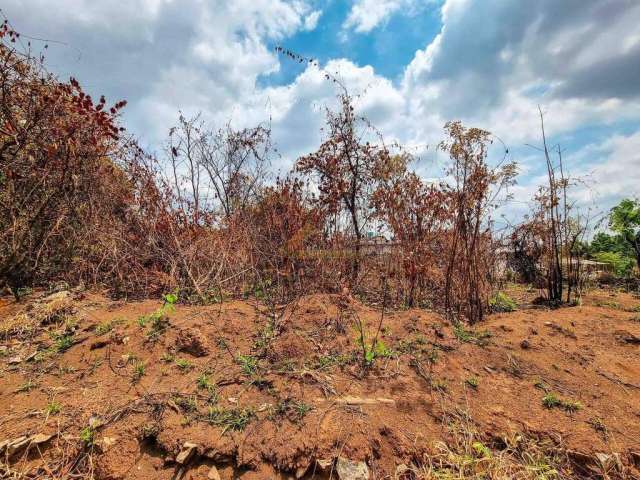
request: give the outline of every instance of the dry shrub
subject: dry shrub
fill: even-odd
[[[437,185],[427,185],[415,172],[406,172],[406,159],[397,159],[397,163],[393,166],[392,171],[382,175],[384,181],[374,194],[373,201],[377,216],[389,226],[394,236],[394,249],[398,259],[397,264],[401,265],[401,281],[396,277],[396,289],[400,289],[406,306],[413,307],[418,300],[420,304],[439,305],[444,282],[444,272],[445,229],[449,214],[446,205],[446,193]]]
[[[267,170],[274,152],[269,127],[210,129],[199,115],[188,119],[180,114],[177,126],[170,131],[165,157],[158,159],[145,154],[132,139],[124,137],[117,118],[124,101],[107,108],[103,97],[95,104],[74,79],[64,84],[46,72],[40,61],[4,42],[1,46],[0,200],[9,214],[0,219],[0,280],[15,291],[24,285],[44,285],[58,280],[107,287],[115,296],[146,296],[178,289],[183,300],[210,303],[231,295],[252,294],[274,302],[286,302],[306,292],[348,292],[374,302],[430,306],[471,321],[482,320],[492,288],[494,263],[491,218],[497,192],[511,181],[515,170],[511,163],[494,169],[485,162],[491,135],[479,129],[467,129],[457,122],[446,125],[449,140],[441,145],[452,160],[444,174],[453,181],[429,184],[407,168],[412,158],[405,153],[394,155],[370,123],[356,113],[355,99],[341,86],[337,111],[327,110],[327,135],[317,151],[300,158],[287,178],[270,183]],[[2,34],[5,39],[15,36],[5,23]]]
[[[448,153],[452,161],[447,173],[454,181],[445,187],[451,216],[451,229],[448,236],[447,259],[445,286],[445,309],[456,316],[466,318],[471,322],[481,321],[487,309],[489,297],[492,293],[493,249],[491,214],[495,207],[496,199],[502,189],[512,184],[516,173],[515,163],[506,163],[498,168],[491,168],[486,159],[489,144],[491,140],[489,132],[475,128],[466,129],[460,122],[453,122],[444,126],[450,139],[441,143],[440,148]]]
[[[7,41],[16,35],[5,22],[0,30],[0,130],[0,203],[4,211],[0,221],[0,279],[14,290],[37,279],[52,279],[66,277],[76,266],[74,260],[92,252],[95,236],[107,231],[113,222],[127,222],[126,216],[132,205],[132,188],[122,165],[117,165],[120,154],[130,146],[121,140],[116,118],[125,102],[119,102],[109,109],[103,96],[96,102],[82,90],[77,81],[61,82],[45,71],[40,60],[36,59],[27,52],[21,53]]]

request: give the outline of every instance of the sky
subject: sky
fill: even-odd
[[[521,170],[509,207],[503,210],[505,221],[514,222],[531,208],[529,201],[545,177],[544,159],[536,148],[541,144],[538,107],[542,109],[550,145],[560,144],[568,172],[582,181],[573,194],[582,207],[603,213],[623,197],[640,195],[640,1],[636,0],[326,0],[3,0],[1,9],[16,30],[29,37],[36,51],[47,43],[47,67],[63,80],[73,75],[94,98],[104,94],[110,102],[127,99],[123,122],[147,150],[161,155],[169,131],[181,111],[190,116],[198,112],[215,128],[230,122],[236,127],[270,125],[279,151],[273,168],[286,170],[298,156],[315,150],[321,141],[325,107],[335,105],[336,86],[324,79],[323,70],[337,76],[357,97],[357,108],[383,133],[386,141],[398,141],[417,155],[416,169],[426,177],[437,175],[444,161],[435,147],[444,138],[443,125],[452,119],[493,132],[496,158],[501,157],[504,143]],[[296,63],[274,51],[278,45],[317,60],[319,64]]]

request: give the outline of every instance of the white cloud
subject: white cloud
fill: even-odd
[[[297,32],[315,30],[324,17],[313,0],[237,0],[233,2],[192,0],[140,0],[97,2],[86,0],[59,0],[52,9],[48,0],[5,0],[3,10],[22,33],[65,41],[70,47],[50,45],[50,66],[64,78],[73,73],[93,93],[106,93],[110,100],[129,99],[124,121],[152,148],[160,146],[179,109],[189,114],[202,110],[204,117],[219,125],[231,118],[238,127],[269,121],[282,154],[281,167],[289,166],[296,157],[317,147],[321,137],[325,105],[333,105],[336,88],[323,78],[323,70],[337,74],[358,98],[357,107],[391,140],[398,140],[426,158],[420,169],[426,176],[436,171],[441,160],[432,149],[442,137],[442,125],[448,120],[462,119],[464,123],[492,130],[513,148],[539,140],[538,103],[544,107],[549,135],[570,134],[579,127],[610,125],[624,121],[636,124],[640,119],[640,43],[639,39],[640,3],[627,1],[541,0],[534,2],[475,0],[447,0],[442,7],[442,32],[418,50],[396,83],[380,75],[369,65],[359,65],[347,59],[332,59],[321,68],[310,65],[288,85],[260,87],[259,76],[279,71],[284,65],[268,45],[284,42]],[[591,169],[609,198],[634,187],[635,176],[621,174],[618,165],[630,171],[637,160],[638,135],[620,136],[580,154],[594,156],[599,163]],[[394,14],[414,14],[434,0],[355,0],[343,24],[343,31],[369,32],[383,24]],[[515,192],[523,200],[533,192],[534,158],[521,157],[529,172]]]
[[[304,20],[304,25],[303,29],[306,31],[312,31],[316,28],[322,12],[321,10],[314,10],[307,15]]]
[[[352,29],[358,33],[367,33],[385,22],[393,15],[399,12],[414,14],[418,12],[420,7],[424,4],[434,3],[433,0],[355,0],[343,25],[343,29],[347,30]]]

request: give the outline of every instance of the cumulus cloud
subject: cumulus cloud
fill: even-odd
[[[322,12],[321,10],[315,10],[306,15],[304,22],[304,31],[311,31],[316,28]]]
[[[434,3],[434,0],[355,0],[343,25],[343,29],[348,30],[352,29],[358,33],[367,33],[384,23],[393,15],[399,12],[407,13],[413,15],[419,12],[420,8],[426,4]]]
[[[568,0],[561,2],[546,0],[531,2],[491,2],[476,0],[447,0],[442,9],[442,28],[440,34],[422,50],[418,51],[406,70],[403,80],[405,94],[414,96],[448,118],[462,118],[498,127],[513,138],[525,139],[532,126],[523,121],[523,111],[535,112],[537,103],[547,105],[559,128],[570,129],[581,123],[638,117],[640,110],[640,44],[637,25],[640,18],[640,3],[621,0],[599,1]]]
[[[269,44],[290,36],[298,31],[311,28],[320,16],[309,4],[300,0],[245,0],[204,2],[197,0],[135,0],[104,2],[94,2],[87,0],[60,0],[53,9],[47,0],[7,0],[2,7],[17,29],[25,34],[64,41],[66,45],[52,43],[48,52],[48,66],[63,78],[72,75],[77,76],[89,91],[103,93],[111,100],[129,99],[124,120],[151,146],[157,146],[175,119],[179,108],[187,112],[202,110],[207,117],[221,121],[256,90],[257,77],[280,70],[280,62]]]
[[[432,149],[442,137],[442,125],[448,120],[459,120],[497,133],[511,148],[539,140],[538,104],[544,109],[550,135],[568,135],[580,128],[626,123],[637,126],[640,119],[640,3],[626,0],[541,0],[534,2],[486,0],[445,0],[441,7],[441,30],[435,38],[424,40],[398,80],[387,79],[364,62],[357,63],[352,59],[332,59],[319,66],[311,63],[287,85],[265,86],[258,80],[285,67],[270,46],[283,43],[298,32],[315,30],[325,17],[313,0],[238,0],[233,2],[189,0],[138,0],[103,2],[84,0],[59,0],[52,9],[49,0],[4,0],[3,9],[17,29],[27,34],[65,41],[69,46],[50,45],[49,67],[63,77],[73,74],[92,92],[106,94],[110,100],[129,99],[124,121],[152,150],[161,144],[181,108],[187,115],[201,110],[205,118],[218,125],[230,119],[239,127],[269,122],[282,156],[278,167],[286,168],[299,155],[317,148],[324,119],[324,107],[334,105],[336,87],[324,79],[324,71],[334,73],[358,96],[357,106],[382,132],[389,141],[398,140],[427,160],[420,168],[425,175],[437,172],[440,160]],[[637,159],[638,135],[616,135],[606,142],[579,151],[585,164],[597,158],[591,169],[595,177],[608,180],[605,194],[612,198],[633,187],[633,175],[622,175],[619,165],[631,171]],[[343,29],[364,35],[388,21],[393,14],[413,14],[436,5],[434,0],[355,0],[343,23]],[[535,159],[517,152],[527,174],[516,192],[523,199],[534,189]]]

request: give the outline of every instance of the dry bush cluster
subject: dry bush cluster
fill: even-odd
[[[496,243],[491,220],[501,192],[515,181],[516,167],[505,159],[495,167],[486,162],[492,138],[489,132],[452,122],[445,126],[446,139],[438,147],[450,157],[440,182],[427,182],[410,169],[413,158],[399,145],[388,146],[368,120],[356,114],[355,99],[339,83],[338,108],[327,112],[326,136],[317,151],[299,158],[284,178],[270,178],[270,165],[276,154],[268,127],[211,129],[199,116],[188,118],[180,114],[178,125],[170,130],[164,155],[160,159],[145,154],[119,124],[118,115],[125,101],[108,108],[103,97],[95,103],[73,79],[64,83],[46,72],[42,60],[16,47],[18,35],[4,23],[0,51],[0,201],[6,214],[0,218],[0,280],[17,294],[22,287],[62,281],[107,287],[114,295],[143,296],[179,289],[184,299],[196,302],[221,301],[225,296],[254,295],[283,303],[305,292],[348,292],[379,302],[385,284],[385,300],[396,305],[432,307],[472,322],[482,320],[496,287]],[[565,178],[550,178],[550,188],[540,194],[541,214],[513,234],[520,262],[530,262],[531,277],[539,275],[540,257],[545,256],[551,281],[557,283],[555,261],[558,228],[569,238],[567,213],[558,211]]]
[[[553,160],[547,142],[544,125],[544,116],[540,110],[541,129],[543,142],[542,151],[545,158],[548,182],[539,188],[534,198],[534,211],[519,225],[513,229],[510,240],[512,252],[510,262],[522,281],[535,284],[543,290],[545,299],[550,303],[557,305],[563,302],[579,302],[586,282],[586,273],[583,267],[586,250],[584,242],[589,228],[590,218],[579,211],[569,197],[568,190],[578,181],[569,177],[564,168],[560,145],[554,148],[558,160]]]

